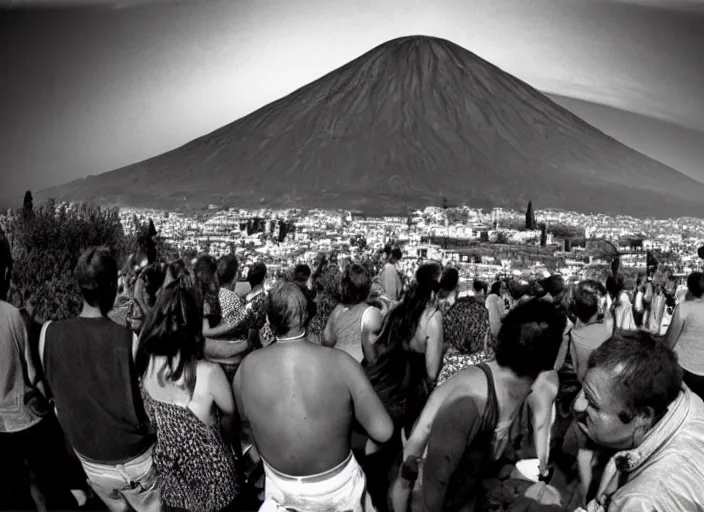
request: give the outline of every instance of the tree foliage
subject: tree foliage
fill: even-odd
[[[58,207],[52,199],[34,210],[33,216],[13,214],[8,223],[8,236],[11,242],[14,259],[13,279],[10,297],[15,306],[22,307],[31,304],[36,319],[40,321],[65,319],[78,313],[82,303],[79,291],[74,281],[73,270],[82,251],[91,246],[105,245],[111,249],[116,258],[121,258],[125,250],[125,238],[117,209],[107,208],[89,204],[74,205],[70,208],[64,205]]]

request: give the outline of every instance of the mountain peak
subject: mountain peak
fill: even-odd
[[[443,196],[453,203],[524,208],[529,198],[548,208],[664,216],[701,215],[704,185],[638,153],[585,123],[528,85],[448,40],[414,34],[386,42],[338,69],[247,116],[163,155],[105,174],[44,192],[62,199],[92,199],[107,203],[167,208],[218,203],[241,207],[308,207],[343,208],[383,213],[438,203]]]

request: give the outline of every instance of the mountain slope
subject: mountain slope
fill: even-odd
[[[704,185],[623,145],[584,122],[526,84],[449,41],[413,35],[390,41],[297,91],[237,121],[163,155],[115,171],[73,182],[38,194],[67,200],[92,199],[107,203],[170,208],[217,203],[241,207],[282,206],[358,208],[372,212],[396,212],[410,206],[441,204],[442,198],[479,206],[522,206],[531,198],[538,207],[658,216],[701,215],[700,198],[704,197]]]

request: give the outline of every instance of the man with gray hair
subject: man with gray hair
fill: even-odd
[[[250,426],[256,446],[263,460],[266,477],[264,511],[293,510],[343,510],[357,512],[375,510],[366,489],[366,480],[361,468],[351,452],[351,434],[355,420],[376,443],[386,443],[393,433],[392,421],[368,380],[360,364],[345,352],[313,344],[306,339],[306,329],[313,312],[307,295],[299,283],[285,281],[277,284],[270,292],[268,317],[276,342],[248,355],[241,364],[233,383],[237,406],[244,424]]]
[[[704,403],[682,383],[682,372],[675,353],[662,341],[644,331],[617,333],[590,354],[582,389],[573,406],[579,431],[588,438],[579,457],[580,479],[589,503],[585,510],[602,512],[700,510],[704,500]],[[605,465],[595,463],[603,452],[614,453]],[[591,485],[592,473],[601,471],[601,477]]]

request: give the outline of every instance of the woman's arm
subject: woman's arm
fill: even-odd
[[[682,313],[681,309],[681,305],[677,305],[675,309],[669,326],[667,331],[666,336],[667,343],[670,348],[674,348],[678,342],[684,327],[685,319]]]
[[[226,377],[224,372],[220,365],[211,363],[207,363],[208,389],[214,403],[221,412],[222,416],[221,424],[224,436],[229,443],[237,439],[236,430],[237,425],[236,418],[236,406],[232,388]]]
[[[544,372],[539,375],[528,398],[528,402],[531,412],[531,419],[533,427],[533,438],[539,463],[541,474],[546,474],[548,470],[550,435],[552,424],[553,408],[559,387],[559,380],[557,372],[553,371]]]
[[[334,319],[337,315],[339,311],[340,306],[338,304],[333,310],[329,316],[322,335],[322,345],[328,347],[334,347],[337,341],[336,333],[333,327]]]
[[[371,306],[364,311],[362,318],[362,343],[364,347],[365,342],[370,345],[373,345],[381,330],[382,324],[382,312],[377,307]]]
[[[423,511],[428,512],[443,512],[445,500],[451,478],[460,463],[465,452],[475,439],[481,430],[482,416],[473,397],[466,396],[445,403],[439,411],[433,425],[429,440],[428,453],[424,466],[422,487],[423,491]]]
[[[430,381],[435,382],[440,371],[443,357],[443,318],[440,312],[436,311],[429,320],[427,328],[427,339],[425,356],[427,377]]]

